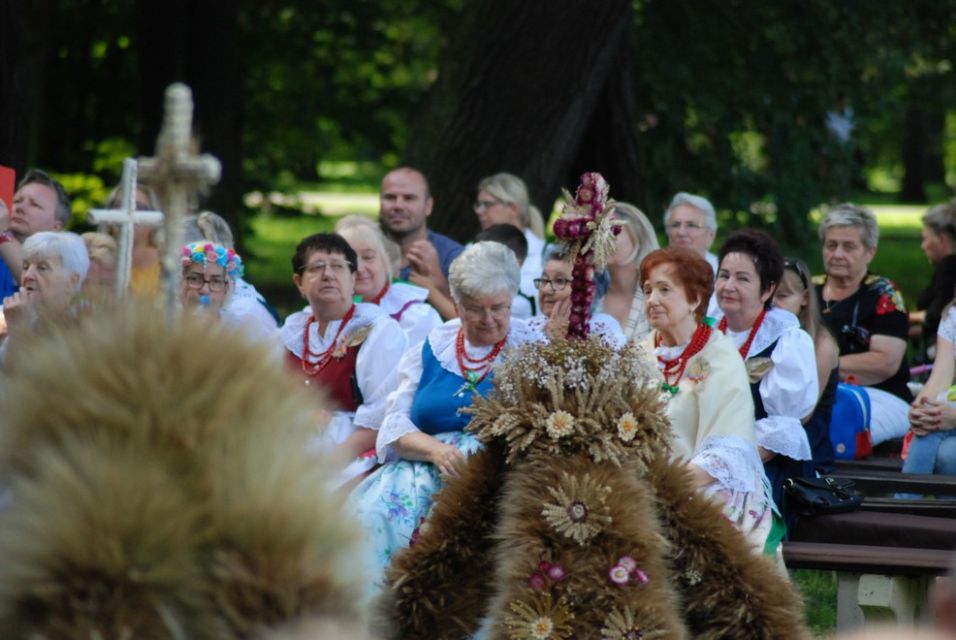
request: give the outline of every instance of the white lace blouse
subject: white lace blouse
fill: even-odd
[[[408,283],[396,282],[391,284],[379,304],[383,311],[390,316],[401,313],[398,321],[407,338],[407,346],[418,344],[423,341],[430,331],[442,323],[441,317],[433,307],[426,302],[428,295],[428,290]]]
[[[769,356],[773,366],[760,381],[758,389],[767,417],[756,421],[756,442],[763,448],[796,460],[811,460],[812,452],[801,420],[813,411],[819,395],[815,348],[811,337],[800,327],[798,318],[785,309],[773,308],[768,311],[749,349],[748,360],[753,358],[776,341],[776,346]],[[739,350],[751,331],[732,332],[728,329],[727,334]]]
[[[356,379],[364,401],[354,412],[337,411],[327,431],[330,440],[335,443],[343,442],[357,426],[377,430],[383,422],[388,395],[396,388],[398,381],[398,364],[406,348],[405,335],[398,323],[384,313],[377,305],[357,303],[355,313],[340,337],[340,341],[349,339],[353,332],[363,327],[372,326],[371,330],[359,350],[356,361]],[[283,343],[288,350],[301,359],[304,347],[304,329],[313,312],[307,307],[301,311],[291,314],[286,320],[280,332]],[[342,321],[332,321],[327,325],[324,335],[319,335],[317,322],[310,325],[310,351],[319,352],[329,349]]]
[[[404,435],[419,430],[409,417],[423,370],[422,349],[424,344],[420,343],[407,350],[398,366],[398,386],[387,399],[386,414],[376,440],[376,448],[379,460],[383,463],[397,457],[391,445]],[[441,367],[445,370],[460,376],[456,353],[455,342],[461,323],[456,317],[432,330],[428,337],[431,350]],[[512,318],[504,350],[497,357],[494,362],[499,362],[507,353],[508,349],[530,342],[541,342],[541,336],[520,319]],[[493,346],[475,346],[466,340],[465,345],[469,354],[477,358],[487,355]]]

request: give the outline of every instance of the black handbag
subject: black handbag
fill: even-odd
[[[792,478],[785,481],[784,486],[786,503],[786,510],[805,516],[822,515],[852,511],[860,506],[863,500],[863,495],[853,489],[854,484],[853,480],[828,477],[817,478]]]

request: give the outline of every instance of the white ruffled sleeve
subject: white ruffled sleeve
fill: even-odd
[[[389,317],[383,315],[376,318],[371,331],[359,350],[356,362],[356,377],[364,403],[357,408],[354,419],[355,426],[373,429],[378,429],[384,420],[388,395],[398,387],[398,365],[406,349],[406,337],[398,323]]]
[[[420,430],[410,419],[410,413],[423,371],[422,353],[425,343],[421,343],[407,350],[397,366],[398,387],[388,395],[386,406],[386,414],[378,433],[376,441],[376,451],[379,461],[383,463],[397,457],[391,444],[406,434]]]
[[[713,477],[719,486],[733,491],[752,492],[759,489],[758,480],[762,480],[764,473],[762,463],[754,445],[742,438],[731,436],[716,436],[705,439],[690,461]]]
[[[781,334],[771,356],[773,366],[760,382],[759,391],[767,417],[757,420],[755,427],[757,443],[765,449],[798,460],[811,460],[812,454],[806,432],[800,420],[812,412],[817,402],[819,388],[814,345],[809,335],[801,329],[795,327]]]
[[[954,306],[949,308],[942,321],[940,322],[938,330],[937,337],[941,337],[951,343],[956,342],[956,306]]]
[[[418,302],[411,305],[402,313],[400,323],[404,331],[409,345],[420,344],[434,328],[442,324],[442,319],[436,310],[429,304],[425,302]]]

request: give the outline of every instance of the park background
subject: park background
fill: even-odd
[[[920,216],[931,204],[952,198],[956,181],[956,0],[525,0],[275,0],[0,0],[0,163],[22,172],[35,165],[55,173],[75,199],[75,229],[118,181],[123,157],[152,154],[162,115],[162,92],[174,80],[191,85],[196,105],[195,132],[202,149],[221,158],[224,178],[202,205],[226,217],[236,230],[248,277],[284,314],[298,305],[288,261],[299,238],[332,227],[336,216],[347,213],[377,214],[376,190],[382,174],[401,163],[418,167],[429,177],[436,202],[429,226],[465,242],[479,229],[471,207],[480,178],[504,170],[526,180],[534,202],[543,211],[550,212],[561,187],[573,188],[581,171],[596,170],[608,177],[612,197],[637,204],[663,236],[662,213],[671,195],[680,189],[708,196],[718,209],[720,238],[741,225],[766,228],[790,254],[806,258],[817,273],[821,262],[815,222],[826,205],[850,199],[872,206],[879,216],[882,237],[873,270],[896,280],[909,303],[929,279],[931,268],[919,248]],[[848,141],[840,141],[826,126],[827,114],[849,107],[855,124]]]

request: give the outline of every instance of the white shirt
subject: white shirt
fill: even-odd
[[[441,317],[433,307],[426,302],[428,295],[428,290],[409,283],[396,282],[391,284],[379,304],[380,308],[388,315],[393,317],[401,311],[401,316],[398,321],[406,336],[408,346],[421,343],[430,331],[442,323]]]
[[[398,366],[398,386],[387,399],[386,415],[376,440],[376,448],[379,460],[383,463],[397,456],[390,445],[406,434],[420,430],[409,417],[424,367],[422,356],[423,342],[408,349]],[[457,317],[432,330],[428,337],[431,350],[441,367],[447,371],[460,376],[455,343],[461,323]],[[509,349],[531,342],[541,342],[541,336],[520,319],[512,318],[504,349],[495,359],[494,364],[506,356]],[[487,355],[494,346],[475,346],[465,340],[467,352],[477,359]]]
[[[355,411],[337,411],[329,425],[324,438],[330,444],[340,444],[358,427],[379,429],[385,416],[386,399],[398,384],[398,364],[406,348],[405,334],[397,322],[384,313],[380,306],[356,302],[356,311],[340,337],[338,342],[348,341],[355,331],[368,326],[372,327],[357,354],[355,376],[364,401]],[[304,329],[312,315],[311,308],[307,307],[301,311],[291,314],[281,329],[282,342],[288,350],[301,359],[304,348]],[[321,352],[330,348],[342,321],[336,320],[328,323],[324,335],[319,334],[317,321],[309,326],[310,351]]]
[[[806,432],[800,420],[812,412],[817,402],[819,391],[815,349],[812,339],[800,326],[798,318],[788,311],[773,307],[768,311],[749,348],[748,360],[763,351],[776,341],[776,346],[769,356],[773,366],[761,380],[758,388],[767,417],[756,421],[757,443],[763,448],[796,460],[810,460],[812,455]],[[750,334],[750,328],[740,332],[726,331],[739,350]]]
[[[223,308],[220,315],[229,325],[243,328],[252,339],[273,342],[278,342],[278,326],[275,319],[263,305],[264,299],[251,284],[240,278],[235,281],[235,287]]]
[[[627,340],[617,320],[613,317],[604,313],[594,313],[589,321],[590,333],[601,337],[607,345],[617,350],[621,348],[626,344]],[[546,332],[547,316],[538,315],[528,321],[528,326],[540,335],[539,341],[544,342],[549,341]]]

